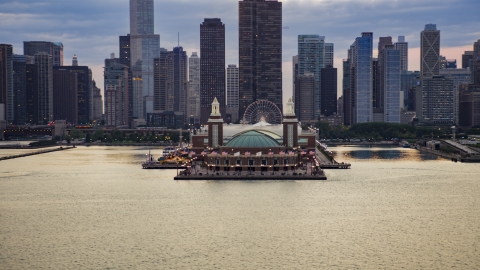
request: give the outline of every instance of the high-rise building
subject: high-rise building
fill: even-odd
[[[130,0],[130,66],[132,73],[132,96],[133,100],[132,111],[133,118],[140,119],[145,119],[146,113],[153,112],[154,92],[154,70],[153,59],[159,57],[160,37],[154,34],[154,0]]]
[[[325,66],[331,65],[333,68],[334,64],[334,44],[332,43],[325,43],[325,47],[324,62]]]
[[[393,123],[400,123],[400,107],[401,103],[400,99],[401,79],[400,81],[401,69],[401,54],[400,50],[396,49],[394,45],[386,45],[383,50],[383,64],[384,72],[385,76],[383,77],[384,94],[384,122]]]
[[[42,53],[42,52],[34,55],[36,70],[35,86],[34,95],[34,119],[35,123],[40,124],[47,124],[54,120],[53,109],[53,73],[52,56],[46,53]]]
[[[93,112],[94,110],[93,116],[93,120],[102,120],[103,116],[103,102],[102,98],[101,89],[96,86],[96,83],[94,79],[93,82]]]
[[[331,65],[327,65],[326,67],[321,69],[321,91],[322,89],[321,96],[321,114],[327,117],[337,113],[337,69]]]
[[[459,100],[460,90],[463,85],[468,85],[471,81],[471,74],[470,70],[466,69],[440,69],[440,75],[453,80],[453,86],[454,108],[454,119],[455,119],[454,123],[457,124],[459,123],[459,105],[460,107]]]
[[[437,29],[435,24],[426,24],[425,29],[421,32],[420,57],[421,63],[420,70],[422,77],[431,77],[439,74],[440,64],[440,31]]]
[[[398,36],[398,39],[396,43],[394,43],[396,49],[400,51],[400,65],[401,71],[408,71],[408,42],[405,42],[405,37],[403,36]]]
[[[432,77],[422,77],[422,106],[423,110],[422,115],[424,122],[432,124],[454,124],[454,103],[453,80],[442,76],[436,75]]]
[[[8,124],[14,122],[14,101],[13,78],[13,64],[12,60],[13,52],[13,46],[9,44],[0,44],[0,104],[4,104],[0,107],[3,111],[0,112],[0,116],[2,116],[6,119],[0,119],[1,120],[6,120]]]
[[[77,111],[78,103],[78,95],[77,91],[78,87],[77,77],[77,73],[71,70],[55,68],[53,71],[53,106],[54,120],[65,120],[69,123],[74,124],[78,124],[78,109]]]
[[[119,63],[125,66],[126,66],[130,67],[131,63],[131,55],[130,40],[130,36],[129,34],[126,36],[119,36]]]
[[[462,53],[462,69],[465,69],[470,67],[470,61],[473,60],[473,51],[465,51],[463,55]]]
[[[348,126],[353,124],[353,106],[354,102],[353,97],[352,85],[351,80],[352,82],[351,71],[352,73],[351,64],[352,60],[351,57],[350,48],[348,51],[348,58],[343,60],[343,66],[342,64],[343,72],[342,84],[343,100],[343,123]]]
[[[72,66],[78,66],[78,60],[76,55],[74,55],[72,61]]]
[[[369,32],[363,32],[361,37],[357,37],[353,47],[352,58],[353,59],[352,64],[354,80],[354,99],[355,103],[353,104],[354,108],[354,123],[373,122],[372,95],[372,91],[373,87],[372,82],[372,65],[373,33]]]
[[[321,71],[325,66],[325,37],[317,35],[298,35],[298,76],[303,75],[307,73],[313,74],[315,78],[315,82],[314,105],[314,113],[311,120],[316,119],[321,115],[322,110],[321,105],[322,103],[321,98],[322,94],[321,85]]]
[[[57,67],[57,66],[52,69],[59,70],[66,70],[77,73],[77,81],[78,85],[77,92],[78,96],[77,100],[78,104],[77,106],[78,114],[78,118],[77,120],[79,124],[84,124],[89,123],[93,118],[93,92],[92,88],[93,84],[92,73],[91,69],[87,66],[67,66]]]
[[[292,57],[292,93],[294,105],[296,101],[295,100],[296,92],[295,90],[296,78],[298,75],[298,55],[296,55]],[[297,115],[297,106],[295,106],[295,112]]]
[[[36,54],[40,53],[44,53],[48,54],[52,56],[53,66],[63,66],[63,44],[60,42],[35,41],[34,41],[24,41],[24,55],[34,56]]]
[[[418,71],[401,71],[400,78],[400,89],[404,94],[404,98],[403,102],[404,106],[400,106],[406,109],[408,111],[415,111],[415,96],[414,94],[416,86],[416,78],[420,77],[420,72]]]
[[[211,102],[216,97],[220,105],[220,113],[224,116],[226,115],[225,88],[225,26],[219,18],[205,18],[203,23],[200,26],[200,104],[200,124],[206,124],[210,114]]]
[[[104,78],[104,107],[105,111],[104,114],[105,124],[109,126],[121,126],[128,125],[131,119],[129,119],[128,106],[129,101],[128,100],[128,67],[119,63],[119,61],[105,61]]]
[[[173,53],[168,52],[165,48],[160,48],[160,54],[159,58],[154,58],[154,113],[159,113],[167,110],[167,105],[168,101],[167,96],[167,88],[172,88],[173,74]],[[169,82],[167,86],[167,81]]]
[[[197,52],[193,52],[189,59],[189,76],[188,91],[187,114],[187,122],[189,125],[200,124],[200,59],[197,54]]]
[[[27,111],[27,100],[26,77],[26,55],[12,55],[13,78],[13,82],[14,104],[14,118],[13,123],[19,125],[24,125],[27,121],[26,113]]]
[[[234,64],[232,64],[227,66],[226,73],[227,86],[226,89],[226,111],[227,121],[231,122],[235,122],[240,119],[238,115],[239,105],[239,74],[238,67]]]
[[[315,74],[307,71],[303,74],[298,74],[296,81],[296,102],[294,105],[297,109],[298,113],[295,114],[297,118],[300,122],[311,121],[313,118],[315,105],[315,101],[314,97],[316,88],[315,85],[316,83]]]
[[[186,104],[188,85],[187,73],[188,61],[187,53],[182,49],[184,48],[180,46],[178,46],[173,49],[173,110],[171,111],[182,112],[185,117],[186,115]]]
[[[374,99],[376,102],[376,106],[373,107],[377,109],[377,112],[382,113],[384,112],[385,89],[385,84],[384,86],[385,78],[384,56],[383,52],[386,46],[392,45],[392,37],[388,36],[389,37],[379,37],[378,48],[378,60],[376,72],[373,76],[376,77],[376,86],[374,86]]]
[[[36,93],[37,85],[36,87],[37,77],[37,67],[34,63],[34,58],[32,57],[26,56],[26,80],[25,85],[26,83],[26,120],[25,122],[31,125],[36,123],[36,113],[35,109],[37,109],[36,100]]]
[[[282,99],[282,2],[275,0],[244,0],[239,2],[239,79],[240,83],[239,88],[239,117],[242,117],[246,108],[255,101],[260,100],[267,100],[274,103],[283,112]]]

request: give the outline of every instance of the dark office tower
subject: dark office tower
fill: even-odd
[[[439,75],[440,63],[439,56],[440,58],[440,31],[437,29],[435,24],[426,24],[424,31],[421,32],[421,43],[420,47],[421,53],[420,57],[421,63],[421,77],[431,77],[435,75]]]
[[[37,66],[31,61],[26,60],[26,83],[25,81],[26,86],[26,123],[31,125],[36,124],[36,117],[35,119],[36,113],[35,109],[36,107],[36,101],[35,99],[37,86],[36,88],[37,74]]]
[[[343,62],[343,77],[342,81],[343,101],[343,119],[344,125],[351,125],[353,120],[352,119],[352,104],[351,81],[351,73],[350,75],[351,69],[351,59],[344,59]]]
[[[88,66],[64,66],[62,67],[54,67],[54,69],[59,70],[63,69],[71,71],[77,73],[77,77],[78,89],[77,87],[78,95],[78,99],[77,97],[78,105],[78,124],[84,124],[88,123],[92,120],[93,112],[93,102],[92,79],[92,73]]]
[[[326,68],[322,68],[321,73],[321,81],[322,96],[321,98],[322,104],[321,106],[323,115],[328,117],[329,116],[337,113],[337,69],[330,65],[327,65]]]
[[[379,108],[380,104],[380,102],[378,102],[381,97],[380,92],[380,78],[379,63],[379,59],[377,58],[373,58],[372,61],[372,93],[373,91],[372,104],[374,109]]]
[[[200,124],[206,124],[210,116],[211,108],[211,104],[215,97],[216,97],[220,105],[220,112],[222,116],[226,116],[226,106],[225,99],[226,95],[225,88],[226,84],[225,75],[225,25],[217,18],[206,18],[200,26],[200,104]]]
[[[72,66],[78,66],[78,60],[76,55],[74,55],[72,61]]]
[[[93,113],[93,120],[102,120],[103,114],[103,102],[102,98],[101,89],[96,86],[96,83],[93,79],[93,84],[92,82],[93,88]]]
[[[12,55],[13,71],[13,77],[14,107],[14,118],[13,123],[19,125],[24,125],[27,121],[26,113],[27,109],[27,104],[26,73],[26,57],[23,55]]]
[[[172,82],[169,78],[173,78],[173,53],[169,52],[165,48],[160,48],[160,57],[154,59],[154,113],[158,113],[167,110],[167,87],[171,87],[171,83],[167,86],[167,81]],[[173,111],[173,105],[172,108]]]
[[[54,120],[66,120],[67,123],[76,124],[78,123],[78,116],[77,111],[78,103],[77,99],[78,97],[77,88],[78,90],[77,74],[76,72],[69,70],[57,68],[53,70],[53,104]]]
[[[275,0],[270,1],[262,0],[245,0],[239,2],[239,79],[240,83],[239,88],[239,117],[242,118],[245,110],[251,103],[257,100],[268,100],[274,103],[282,110],[282,3]]]
[[[24,55],[34,56],[35,54],[42,53],[46,53],[52,56],[53,66],[63,66],[63,44],[60,42],[33,41],[24,41]]]
[[[130,35],[126,35],[128,36],[119,36],[119,56],[120,64],[130,67]]]
[[[311,121],[314,116],[314,103],[315,87],[316,81],[314,73],[307,72],[304,74],[297,76],[295,90],[296,88],[296,97],[295,97],[297,105],[295,104],[298,110],[298,113],[296,113],[296,116],[299,121]]]
[[[128,107],[129,102],[128,97],[129,97],[128,90],[128,67],[115,61],[105,61],[104,78],[104,94],[105,124],[108,126],[121,126],[128,125],[131,119],[129,118]]]
[[[466,69],[466,68],[470,67],[470,60],[474,59],[473,58],[473,51],[465,51],[463,55],[462,53],[462,69]]]
[[[7,123],[11,123],[14,119],[14,103],[13,80],[13,68],[12,64],[13,46],[9,44],[0,44],[0,104],[4,105],[0,107],[3,111],[0,112],[0,120],[7,120]],[[2,119],[3,116],[6,119]]]
[[[47,124],[54,120],[53,109],[53,77],[52,56],[46,53],[39,53],[34,56],[35,60],[36,69],[36,80],[35,84],[36,88],[34,92],[34,117],[37,124]]]

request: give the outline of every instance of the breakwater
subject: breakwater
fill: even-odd
[[[25,157],[42,154],[54,152],[75,148],[75,146],[71,146],[73,147],[62,147],[51,149],[47,149],[39,151],[21,154],[17,155],[13,155],[2,157],[0,157],[0,161],[18,158]]]

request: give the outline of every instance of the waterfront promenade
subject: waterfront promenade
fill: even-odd
[[[74,146],[70,146],[72,147],[65,147],[51,148],[38,151],[34,152],[25,153],[16,155],[12,155],[8,156],[0,157],[0,161],[18,158],[25,157],[42,154],[54,152],[59,151],[71,149],[76,147]]]

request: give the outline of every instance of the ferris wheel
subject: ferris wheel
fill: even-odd
[[[243,120],[242,122],[246,124],[254,124],[263,121],[272,124],[282,124],[282,114],[280,109],[274,103],[267,100],[257,100],[251,104],[247,107],[244,113]]]

